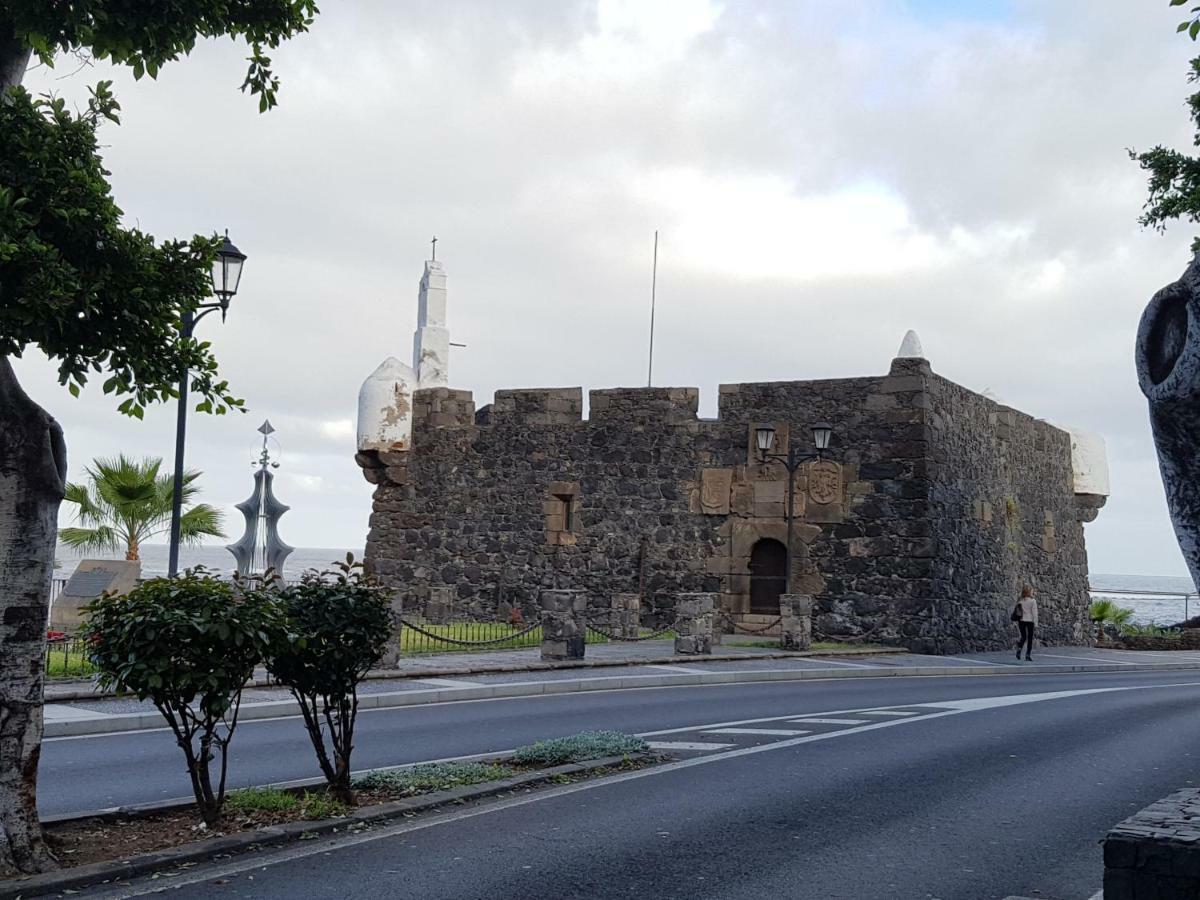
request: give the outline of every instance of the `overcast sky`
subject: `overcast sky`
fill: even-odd
[[[79,99],[98,78],[113,78],[124,121],[101,132],[116,197],[129,219],[162,239],[225,228],[250,259],[227,323],[210,316],[199,327],[251,412],[222,418],[191,415],[187,464],[202,469],[205,498],[229,509],[248,494],[257,426],[269,416],[283,451],[276,493],[293,508],[281,521],[281,535],[294,546],[362,547],[372,495],[352,459],[357,388],[384,356],[410,356],[418,280],[434,233],[448,273],[452,341],[451,383],[487,403],[497,387],[580,385],[589,388],[645,383],[652,231],[660,229],[655,383],[700,386],[702,414],[714,415],[718,383],[883,374],[908,327],[918,330],[935,371],[1037,416],[1102,432],[1108,443],[1114,494],[1087,534],[1093,572],[1187,574],[1170,529],[1131,353],[1136,324],[1149,295],[1183,271],[1192,234],[1186,225],[1160,236],[1136,225],[1146,182],[1125,151],[1162,142],[1190,148],[1185,76],[1197,46],[1173,33],[1182,13],[1161,2],[1117,0],[927,0],[873,4],[691,0],[326,0],[312,31],[271,54],[283,83],[278,109],[260,116],[255,100],[238,92],[247,50],[229,41],[207,42],[152,81],[67,59],[26,79],[31,88]],[[174,408],[155,408],[142,423],[124,419],[96,388],[73,400],[32,352],[17,368],[25,385],[65,426],[72,478],[95,455],[173,453]]]

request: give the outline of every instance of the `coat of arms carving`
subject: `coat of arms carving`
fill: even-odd
[[[840,501],[842,492],[842,475],[841,466],[834,462],[823,460],[817,460],[810,465],[808,473],[808,493],[813,502],[819,504],[828,504]]]

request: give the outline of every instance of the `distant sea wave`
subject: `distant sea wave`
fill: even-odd
[[[1134,610],[1134,620],[1139,623],[1169,624],[1200,613],[1200,603],[1195,596],[1196,588],[1188,577],[1106,574],[1092,573],[1090,582],[1094,594],[1111,596],[1123,605]],[[334,563],[345,559],[347,552],[352,552],[357,560],[363,557],[362,547],[351,550],[328,548],[296,548],[287,559],[284,571],[284,577],[295,578],[306,570],[328,568]],[[201,565],[215,572],[228,573],[233,571],[233,557],[223,546],[181,547],[180,566],[186,568]],[[164,545],[144,545],[141,549],[143,578],[166,575],[169,549]],[[57,577],[70,577],[82,556],[59,549]],[[1153,593],[1173,596],[1139,596],[1121,595],[1128,591]]]

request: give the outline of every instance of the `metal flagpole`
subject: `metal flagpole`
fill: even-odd
[[[653,357],[654,343],[655,310],[656,304],[656,282],[658,235],[658,229],[654,234],[654,243],[652,273],[652,300],[650,326],[649,355],[647,387],[652,386]]]

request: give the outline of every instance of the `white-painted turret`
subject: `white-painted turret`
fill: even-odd
[[[402,450],[408,448],[411,431],[411,405],[412,393],[417,384],[416,374],[411,367],[394,357],[388,357],[366,380],[360,389],[358,402],[357,449],[362,450]]]
[[[447,387],[449,375],[449,332],[447,326],[447,301],[446,274],[441,262],[428,259],[419,286],[417,328],[413,335],[413,359],[411,367],[393,356],[386,359],[364,382],[359,392],[357,443],[358,450],[408,450],[411,436],[412,393],[419,388]]]
[[[920,339],[915,330],[910,329],[905,334],[895,358],[916,358],[923,359],[925,358]]]
[[[1074,477],[1074,493],[1096,495],[1107,497],[1110,493],[1110,481],[1105,440],[1100,434],[1086,431],[1069,426],[1061,426],[1070,434],[1072,450],[1072,465]]]

